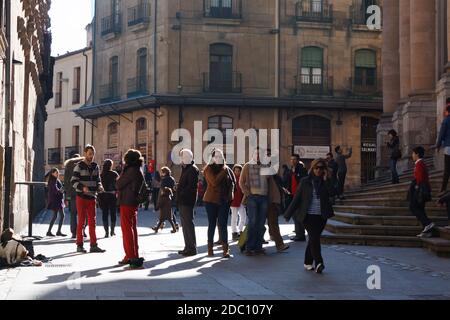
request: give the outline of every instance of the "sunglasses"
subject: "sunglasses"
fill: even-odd
[[[325,170],[326,167],[322,166],[317,166],[319,167],[315,167],[314,170]]]

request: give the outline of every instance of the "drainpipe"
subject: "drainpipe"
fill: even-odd
[[[5,0],[6,22],[6,39],[7,43],[6,54],[6,59],[5,63],[6,67],[5,78],[5,100],[6,104],[5,117],[5,154],[4,161],[5,159],[4,178],[4,211],[3,230],[10,227],[11,196],[12,173],[13,153],[13,147],[10,145],[11,141],[10,137],[11,127],[11,121],[10,123],[11,115],[11,72],[12,64],[11,41],[11,0]]]
[[[275,33],[276,31],[275,40],[275,97],[279,97],[280,95],[280,32],[281,34],[280,25],[280,0],[275,0]]]
[[[86,54],[86,50],[87,49],[83,50],[83,55],[85,58],[85,96],[84,103],[85,107],[87,104],[87,100],[88,90],[87,91],[88,85],[87,86],[88,76],[88,55]],[[83,146],[86,146],[86,136],[87,122],[85,118],[84,120],[83,139]],[[80,151],[81,153],[81,150]]]
[[[157,84],[157,30],[157,26],[158,4],[158,0],[155,0],[154,3],[155,6],[154,11],[154,18],[153,16],[154,21],[153,42],[153,80],[154,84],[153,90],[153,94],[156,94],[158,89]],[[157,125],[156,123],[157,119],[156,112],[156,108],[154,111],[153,128],[154,146],[153,151],[155,163],[155,172],[158,165],[157,160]]]

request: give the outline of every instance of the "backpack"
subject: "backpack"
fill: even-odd
[[[150,189],[146,183],[144,179],[138,193],[137,198],[138,203],[141,204],[146,203],[148,200],[149,202],[150,192],[151,194]]]

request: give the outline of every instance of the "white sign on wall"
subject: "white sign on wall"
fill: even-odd
[[[330,151],[330,147],[326,146],[294,146],[294,154],[298,154],[299,155],[301,159],[311,159],[326,158],[326,156]]]

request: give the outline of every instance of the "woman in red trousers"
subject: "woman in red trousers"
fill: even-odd
[[[144,179],[143,173],[140,169],[143,163],[143,159],[140,152],[136,150],[128,150],[124,158],[125,165],[121,174],[116,183],[116,187],[119,193],[119,198],[121,227],[123,236],[123,243],[125,252],[125,256],[123,260],[118,263],[121,265],[130,265],[131,269],[141,268],[145,259],[139,257],[138,249],[137,216],[139,202],[137,198]]]

